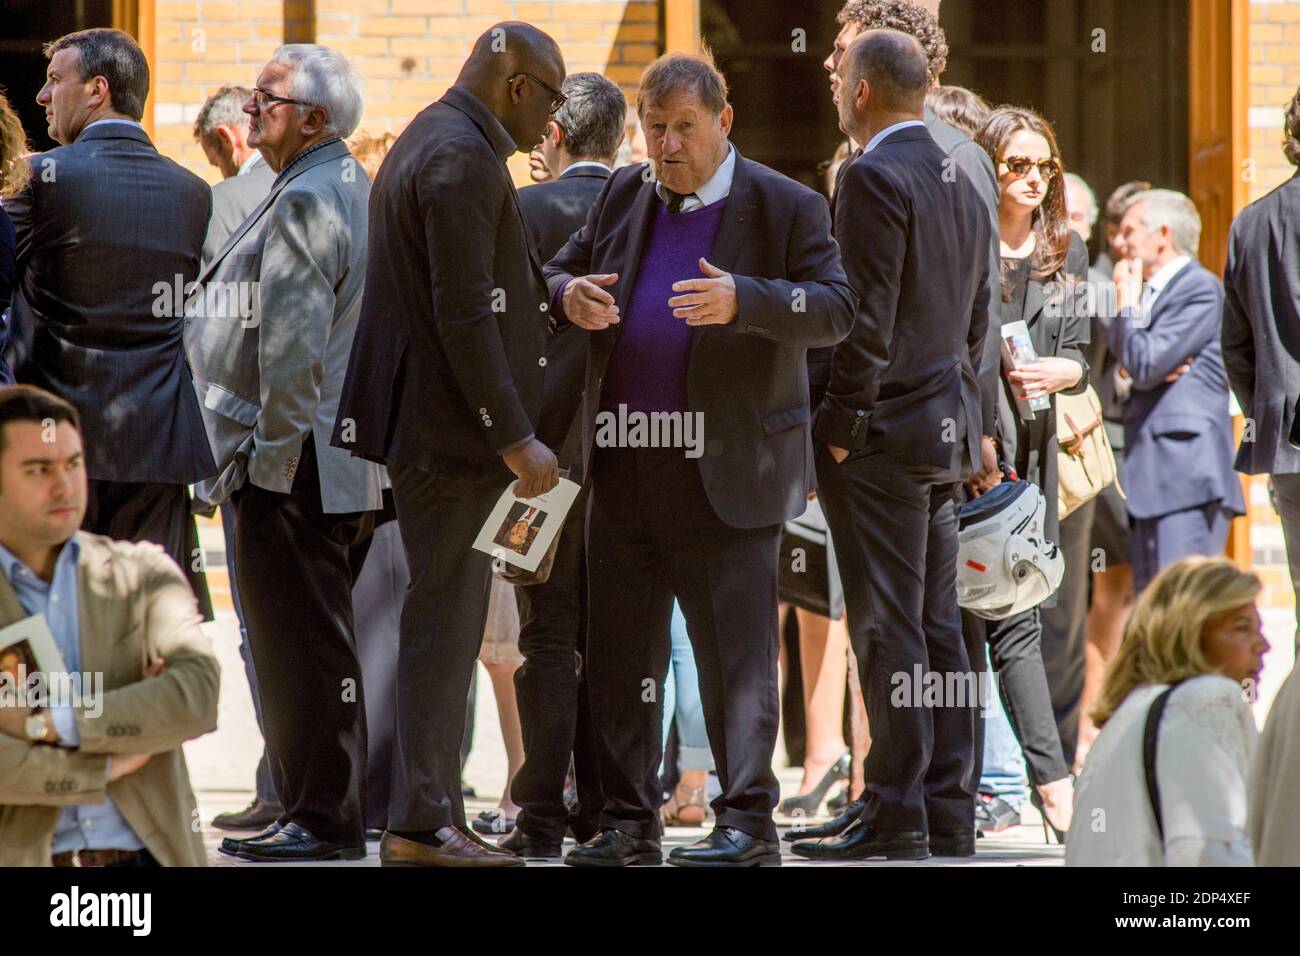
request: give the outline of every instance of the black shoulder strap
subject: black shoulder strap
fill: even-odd
[[[1150,706],[1144,727],[1143,742],[1143,764],[1148,797],[1154,816],[1162,848],[1164,844],[1164,830],[1159,787],[1156,769],[1157,748],[1159,728],[1168,699],[1178,685],[1177,681],[1160,694]]]

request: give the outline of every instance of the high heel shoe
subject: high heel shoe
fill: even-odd
[[[1043,826],[1045,844],[1050,845],[1049,830],[1051,834],[1055,836],[1058,845],[1064,845],[1068,831],[1062,831],[1050,822],[1045,811],[1043,800],[1036,789],[1030,788],[1029,799],[1032,806],[1039,812]]]
[[[827,793],[834,784],[848,779],[851,762],[850,751],[845,751],[826,772],[814,788],[806,794],[789,797],[782,801],[778,808],[778,812],[787,816],[800,816],[805,817],[815,815]]]

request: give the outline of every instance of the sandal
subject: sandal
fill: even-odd
[[[667,801],[662,806],[660,812],[662,824],[666,827],[702,827],[713,818],[713,813],[706,801],[706,787],[684,787],[679,784]]]

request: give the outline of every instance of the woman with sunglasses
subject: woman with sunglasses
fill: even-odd
[[[1063,170],[1052,129],[1044,119],[1025,109],[1002,107],[991,112],[975,138],[994,162],[1000,190],[999,221],[1001,245],[1001,323],[1025,321],[1039,359],[1005,374],[999,405],[1000,454],[1022,477],[1043,489],[1047,502],[1046,538],[1058,541],[1055,402],[1027,423],[1016,412],[1016,395],[1031,399],[1063,392],[1076,395],[1087,387],[1087,365],[1081,349],[1089,342],[1089,317],[1076,304],[1076,284],[1087,274],[1087,249],[1068,224]],[[1008,717],[1025,756],[1033,789],[1029,797],[1060,840],[1069,828],[1073,787],[1056,725],[1042,658],[1042,630],[1038,607],[1000,621],[985,621],[990,656]]]

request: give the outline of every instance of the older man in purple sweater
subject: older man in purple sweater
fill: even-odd
[[[772,815],[779,791],[771,766],[778,721],[777,560],[781,523],[802,513],[813,479],[806,350],[842,341],[852,326],[857,301],[844,275],[824,198],[780,174],[742,157],[727,140],[733,117],[724,79],[708,57],[670,53],[647,68],[637,99],[652,164],[616,171],[583,226],[546,268],[555,334],[589,334],[582,446],[592,484],[588,531],[590,629],[586,666],[605,802],[599,835],[570,852],[571,865],[617,866],[661,863],[659,690],[666,671],[673,597],[683,608],[697,661],[705,718],[723,792],[713,802],[717,828],[701,842],[673,851],[668,862],[683,866],[772,865],[780,861]]]

